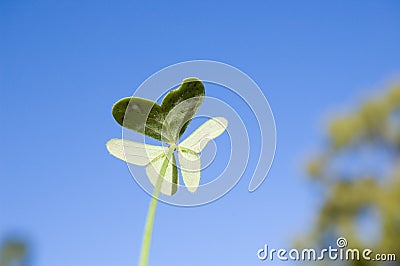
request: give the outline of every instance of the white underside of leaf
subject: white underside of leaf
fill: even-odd
[[[190,192],[194,192],[198,189],[200,182],[200,178],[201,160],[199,154],[205,147],[209,141],[221,135],[227,129],[228,121],[222,117],[215,117],[205,122],[187,138],[178,145],[178,156],[183,180],[185,185]],[[146,173],[151,183],[155,186],[160,175],[161,169],[167,154],[169,147],[158,146],[140,143],[127,140],[117,139],[111,139],[106,145],[109,152],[114,156],[128,163],[141,166],[146,166]],[[168,195],[172,195],[177,192],[178,184],[178,176],[175,158],[172,152],[169,161],[161,187],[161,193]]]
[[[178,184],[178,176],[176,163],[175,158],[173,152],[170,159],[169,157],[169,162],[162,183],[160,192],[166,195],[170,196],[177,192]],[[160,175],[161,169],[166,157],[164,154],[147,165],[146,169],[146,173],[151,183],[155,186]]]
[[[166,153],[168,149],[167,147],[146,144],[120,139],[112,139],[107,142],[106,146],[109,152],[114,156],[128,163],[141,166],[144,166],[151,162],[152,160],[161,155]]]
[[[205,147],[209,141],[217,137],[223,133],[227,127],[228,121],[223,117],[217,117],[210,119],[204,123],[197,129],[188,137],[178,145],[181,147],[188,149],[197,153],[200,153]]]
[[[180,165],[180,169],[182,174],[183,180],[185,185],[190,192],[195,192],[199,186],[201,173],[200,175],[201,164],[201,160],[199,155],[195,153],[186,151],[178,150],[178,156]]]

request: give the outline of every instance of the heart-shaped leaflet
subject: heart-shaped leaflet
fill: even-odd
[[[112,111],[113,116],[118,123],[122,126],[158,140],[168,143],[176,143],[187,127],[194,115],[198,110],[204,99],[205,91],[203,83],[198,78],[188,78],[183,80],[181,85],[177,89],[169,91],[162,101],[161,105],[150,100],[134,97],[123,98],[114,104]]]

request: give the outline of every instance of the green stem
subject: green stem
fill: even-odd
[[[172,155],[173,149],[170,149],[167,154],[161,168],[159,177],[157,180],[153,193],[148,212],[147,217],[144,233],[141,253],[139,265],[142,266],[147,266],[148,264],[149,253],[154,221],[158,198],[161,188],[163,179],[167,170],[170,159],[169,157]]]

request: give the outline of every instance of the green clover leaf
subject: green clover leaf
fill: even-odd
[[[172,143],[176,142],[185,131],[193,116],[198,110],[204,99],[205,91],[203,83],[198,78],[188,78],[183,80],[182,84],[176,89],[169,92],[162,101],[161,105],[150,100],[134,97],[124,98],[120,100],[113,106],[112,113],[116,121],[122,126],[163,142]],[[168,122],[166,120],[168,116]]]

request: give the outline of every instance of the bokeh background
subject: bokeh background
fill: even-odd
[[[157,213],[149,265],[263,265],[269,262],[257,260],[257,250],[267,244],[272,248],[291,248],[296,246],[319,247],[334,244],[337,236],[346,236],[351,247],[373,247],[374,251],[397,253],[399,261],[400,213],[399,205],[400,185],[399,163],[400,145],[400,89],[398,85],[400,69],[400,2],[395,0],[373,1],[177,1],[173,2],[95,1],[20,1],[2,0],[0,6],[0,243],[2,248],[0,265],[59,266],[137,265],[145,219],[150,198],[133,180],[125,164],[111,157],[105,149],[106,140],[121,135],[121,128],[112,120],[111,105],[120,98],[131,95],[148,76],[168,65],[192,59],[209,59],[229,63],[247,73],[259,84],[269,101],[275,116],[278,140],[275,160],[268,177],[260,189],[253,193],[246,191],[251,175],[246,175],[230,193],[214,203],[194,208],[180,208],[160,203]],[[296,265],[300,263],[274,261],[273,264]]]

